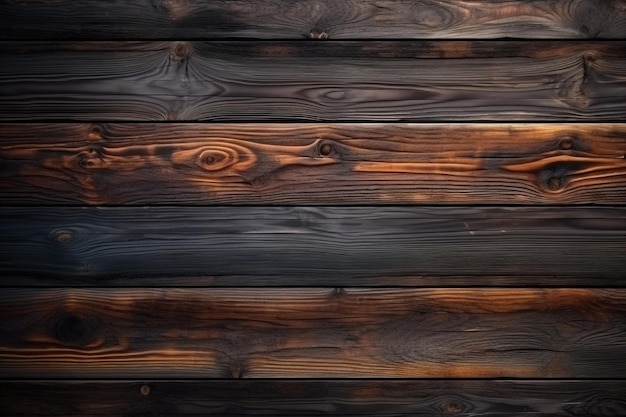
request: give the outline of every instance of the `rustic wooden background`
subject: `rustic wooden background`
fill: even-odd
[[[8,416],[340,415],[381,416],[625,416],[626,407],[626,0],[42,0],[5,0],[0,5],[0,412]]]

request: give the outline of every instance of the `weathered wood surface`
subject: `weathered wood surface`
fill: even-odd
[[[372,42],[242,42],[51,42],[27,43],[3,42],[0,49],[0,121],[68,120],[97,121],[201,120],[206,121],[278,121],[282,120],[345,121],[467,121],[490,120],[541,121],[626,121],[626,42],[493,41],[489,42],[448,41]]]
[[[260,124],[128,124],[0,124],[0,202],[5,205],[34,204],[334,204],[490,203],[589,203],[626,204],[626,124]]]
[[[0,285],[54,285],[58,286],[147,285],[183,286],[188,285],[328,285],[333,286],[384,285],[597,285],[624,286],[626,265],[626,208],[622,207],[388,207],[116,207],[111,208],[31,207],[0,208],[0,235]]]
[[[444,416],[509,417],[514,416],[537,417],[569,417],[574,416],[601,417],[622,416],[626,414],[626,380],[573,381],[569,380],[346,380],[263,380],[153,381],[38,381],[0,381],[0,412],[4,416],[26,415],[31,416],[165,416],[188,415],[217,416],[242,415],[303,416],[325,415],[346,416]]]
[[[626,369],[626,289],[422,289],[294,288],[93,289],[24,289],[4,288],[0,311],[0,378],[155,378],[264,378],[306,377],[459,378],[622,378]]]
[[[622,0],[498,0],[415,0],[411,1],[367,0],[228,0],[224,1],[178,0],[138,0],[112,3],[95,0],[66,0],[44,1],[4,0],[0,5],[0,38],[13,39],[87,38],[96,39],[233,38],[280,38],[284,39],[327,38],[495,38],[506,37],[529,38],[626,38],[626,7]]]

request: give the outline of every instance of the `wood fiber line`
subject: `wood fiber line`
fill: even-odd
[[[8,289],[4,289],[0,310],[0,378],[160,378],[261,378],[317,377],[448,378],[622,378],[626,368],[626,289],[360,289],[354,288],[314,289],[310,288],[200,289]]]
[[[626,202],[626,124],[222,124],[129,124],[0,124],[0,202],[5,205],[34,204],[292,204],[506,203],[572,203],[621,204]]]
[[[0,286],[27,285],[79,286],[138,285],[190,286],[199,285],[243,286],[278,285],[374,286],[397,285],[551,285],[596,285],[623,286],[626,264],[626,207],[479,207],[465,206],[433,207],[225,207],[151,207],[85,208],[1,207]]]
[[[497,120],[526,121],[626,121],[626,42],[568,42],[540,41],[531,43],[519,41],[465,42],[461,41],[359,42],[243,42],[125,42],[25,43],[5,42],[0,47],[0,121],[134,121],[184,120],[215,121],[276,121],[280,120],[321,121],[454,121]]]
[[[266,0],[248,1],[232,0],[221,1],[143,0],[111,3],[94,0],[75,0],[35,1],[5,0],[0,5],[0,38],[11,39],[91,38],[97,39],[214,38],[280,38],[284,39],[405,38],[626,38],[626,7],[621,0],[541,0],[537,1],[503,0],[424,0],[402,1],[358,0]]]
[[[242,415],[303,416],[323,415],[348,416],[362,416],[469,415],[479,417],[508,417],[521,414],[526,417],[542,417],[548,415],[556,417],[576,416],[597,417],[623,416],[626,412],[626,381],[499,380],[289,380],[129,381],[37,381],[0,381],[0,411],[3,416],[69,416],[148,416],[209,415],[213,416]]]

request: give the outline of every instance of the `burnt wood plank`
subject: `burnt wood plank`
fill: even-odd
[[[536,0],[532,1],[508,0],[421,0],[405,1],[355,0],[227,0],[223,1],[139,0],[112,3],[95,0],[71,0],[39,1],[5,0],[0,3],[0,38],[11,39],[87,38],[98,39],[230,38],[339,39],[344,38],[500,38],[505,37],[530,38],[626,38],[626,7],[622,0]]]
[[[151,120],[248,121],[310,120],[319,121],[449,121],[504,120],[527,121],[626,121],[626,42],[493,41],[489,42],[450,41],[366,42],[241,42],[55,42],[23,43],[3,42],[0,49],[0,121],[68,120],[95,121],[147,121]]]
[[[417,415],[438,416],[454,415],[461,416],[509,417],[519,415],[528,417],[561,416],[614,417],[626,415],[626,380],[597,380],[591,381],[569,380],[307,380],[220,380],[196,381],[190,380],[168,381],[158,380],[136,381],[38,381],[0,381],[0,411],[3,416],[58,416],[147,416],[208,415],[215,416],[238,415],[305,416],[322,415],[349,416],[413,416]]]
[[[337,286],[434,285],[447,286],[470,285],[599,285],[624,286],[626,264],[626,207],[388,207],[361,206],[343,207],[228,207],[55,207],[0,207],[0,285],[51,285],[56,286],[159,285],[170,286],[203,285],[247,286],[274,285],[322,285]]]
[[[166,374],[170,378],[330,378],[334,377],[429,378],[622,378],[626,369],[626,289],[419,289],[295,288],[91,289],[6,289],[0,303],[0,378],[159,378]]]
[[[626,124],[256,124],[128,124],[0,124],[0,202],[5,205],[36,204],[320,204],[477,203],[587,203],[626,204]]]

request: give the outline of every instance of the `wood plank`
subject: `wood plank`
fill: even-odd
[[[166,374],[170,378],[409,378],[621,378],[626,370],[626,289],[417,289],[295,288],[91,289],[25,289],[4,288],[0,309],[0,378],[159,378]]]
[[[0,121],[69,120],[94,121],[155,121],[159,120],[254,121],[308,120],[319,121],[468,121],[491,120],[540,121],[626,121],[626,42],[487,41],[333,42],[242,42],[124,42],[24,43],[4,42],[0,49]]]
[[[569,380],[313,380],[242,380],[174,381],[150,380],[146,381],[0,381],[0,411],[3,416],[27,415],[32,416],[72,416],[207,415],[216,416],[239,415],[306,416],[320,415],[357,416],[386,416],[445,415],[499,417],[523,416],[528,417],[560,416],[614,417],[626,415],[626,380],[597,380],[591,381]]]
[[[437,285],[441,286],[486,285],[595,285],[624,286],[626,263],[626,207],[474,207],[458,206],[436,207],[255,207],[61,207],[36,207],[0,207],[0,286],[29,285],[77,286],[138,285],[190,286],[197,285],[250,286],[271,285],[381,286],[390,285]]]
[[[626,124],[179,124],[19,124],[0,124],[0,202],[5,205],[38,204],[363,204],[465,203],[567,203],[626,204]]]
[[[220,38],[280,38],[284,39],[325,38],[335,39],[350,38],[498,38],[506,37],[527,38],[626,38],[626,8],[621,0],[555,0],[473,0],[423,0],[401,1],[359,0],[246,0],[203,1],[199,0],[176,1],[140,0],[112,3],[95,0],[66,0],[42,1],[4,0],[0,5],[0,37],[6,39],[49,39],[54,38],[107,39]]]

